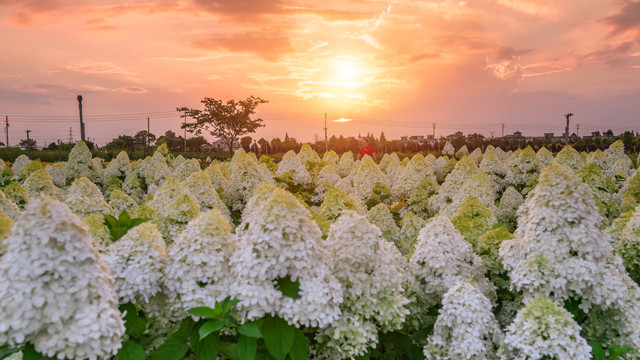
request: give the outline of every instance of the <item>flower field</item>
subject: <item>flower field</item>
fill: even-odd
[[[417,154],[409,159],[386,153],[377,165],[369,156],[356,162],[352,153],[319,155],[306,144],[299,153],[287,152],[280,163],[238,149],[230,161],[204,164],[169,153],[165,144],[144,160],[131,161],[124,151],[106,166],[79,141],[66,162],[47,164],[21,156],[11,165],[0,162],[0,359],[283,359],[558,359],[640,359],[640,178],[638,154],[626,154],[620,140],[604,151],[580,153],[568,146],[558,153],[528,147],[511,153],[489,146],[484,152],[446,145],[441,156]]]

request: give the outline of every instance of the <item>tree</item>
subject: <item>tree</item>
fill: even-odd
[[[121,135],[116,139],[106,145],[106,149],[109,150],[121,150],[132,149],[134,142],[134,138],[128,135]]]
[[[19,143],[19,147],[27,149],[30,148],[35,148],[36,146],[36,140],[29,138],[31,139],[22,139]]]
[[[149,132],[149,133],[145,130],[141,130],[143,131],[139,131],[134,135],[134,139],[135,143],[140,144],[145,144],[145,146],[148,146],[156,141],[156,136],[153,134]]]
[[[188,139],[187,140],[187,149],[190,151],[197,152],[201,152],[204,145],[209,143],[205,138],[201,136],[196,136],[198,137],[192,137]]]
[[[249,152],[250,151],[250,147],[252,142],[252,138],[249,136],[245,136],[240,139],[240,144],[243,149],[247,152]]]
[[[199,135],[205,130],[214,137],[219,138],[227,145],[230,153],[233,153],[233,145],[241,135],[247,134],[255,132],[257,128],[264,126],[260,118],[253,119],[249,116],[255,114],[255,109],[259,104],[269,102],[258,97],[251,96],[246,99],[237,101],[232,99],[224,103],[220,100],[206,97],[200,102],[204,104],[204,110],[194,109],[185,107],[177,108],[177,111],[184,112],[185,115],[195,120],[194,122],[185,122],[182,127],[192,133]]]

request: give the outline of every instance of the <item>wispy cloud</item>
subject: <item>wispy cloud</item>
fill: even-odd
[[[90,74],[107,75],[113,75],[133,80],[136,80],[136,78],[139,74],[128,70],[111,62],[89,60],[69,64],[65,66],[66,69],[78,72]]]

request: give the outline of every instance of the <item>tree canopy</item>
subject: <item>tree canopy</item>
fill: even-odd
[[[233,145],[238,139],[242,135],[255,132],[257,128],[264,126],[260,118],[252,119],[251,117],[255,112],[256,107],[262,103],[266,103],[269,101],[257,97],[251,96],[246,99],[237,101],[232,99],[224,103],[220,100],[212,98],[206,97],[200,102],[204,104],[204,110],[189,108],[185,107],[177,108],[177,111],[184,112],[187,117],[196,120],[193,122],[185,122],[181,127],[196,135],[200,135],[203,130],[206,131],[214,137],[220,139],[227,145],[229,152],[233,152]]]

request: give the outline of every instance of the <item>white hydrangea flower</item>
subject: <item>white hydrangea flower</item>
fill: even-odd
[[[366,213],[366,209],[362,204],[339,188],[335,187],[326,191],[324,198],[319,210],[326,219],[330,222],[335,221],[341,214],[343,210],[352,210],[364,214]]]
[[[476,162],[482,161],[481,160],[482,155],[483,157],[482,151],[479,147],[475,149],[469,154]]]
[[[310,145],[305,143],[306,144],[303,144],[300,150],[296,156],[303,166],[305,166],[309,162],[319,162],[320,158],[316,151],[311,148]]]
[[[323,154],[322,160],[334,164],[332,165],[337,165],[340,160],[340,156],[333,150],[329,150]]]
[[[466,145],[464,145],[456,151],[455,156],[458,159],[460,159],[465,156],[468,156],[469,154],[468,147],[467,149]],[[475,159],[473,156],[472,158],[475,160]]]
[[[225,189],[229,182],[228,178],[224,175],[220,168],[222,168],[220,163],[213,163],[205,169],[209,176],[214,189],[221,191]]]
[[[69,187],[66,199],[66,203],[73,212],[82,218],[92,214],[104,214],[113,215],[113,209],[106,203],[100,189],[95,184],[85,177],[78,177],[73,182],[71,186]]]
[[[236,211],[241,211],[250,197],[252,196],[254,190],[263,182],[273,182],[271,174],[266,168],[262,167],[250,156],[243,152],[237,152],[230,164],[230,182],[224,190],[225,200],[230,207]]]
[[[439,315],[434,327],[434,332],[428,339],[428,343],[423,350],[427,360],[435,359],[439,360],[458,359],[470,360],[493,359],[495,355],[495,351],[501,344],[504,337],[492,311],[492,303],[472,281],[460,280],[444,294]]]
[[[78,177],[83,177],[92,178],[90,168],[93,166],[91,153],[86,145],[83,141],[78,141],[71,151],[70,151],[67,163],[67,169],[66,173],[67,177],[67,183],[70,183]]]
[[[21,153],[14,161],[11,168],[15,174],[18,174],[22,168],[26,165],[32,161],[25,155]]]
[[[30,197],[28,192],[25,187],[18,183],[10,183],[2,189],[7,199],[8,199],[18,206],[22,210],[26,204],[30,202]]]
[[[384,154],[382,158],[379,163],[380,169],[386,173],[387,171],[387,167],[393,163],[400,163],[400,160],[397,154],[395,152],[390,154],[388,153]]]
[[[300,184],[304,185],[313,183],[311,177],[305,166],[296,155],[294,151],[290,150],[283,156],[282,160],[278,165],[278,169],[276,173],[277,176],[281,176],[285,172],[289,171],[293,172],[293,180],[294,184]]]
[[[88,228],[94,245],[98,250],[103,251],[112,243],[112,238],[110,232],[108,228],[104,223],[104,216],[101,214],[95,213],[89,215],[81,220]]]
[[[541,174],[539,183],[519,210],[518,228],[513,240],[503,242],[500,252],[504,266],[508,270],[512,284],[515,288],[524,292],[525,299],[529,299],[539,293],[551,296],[556,300],[563,301],[576,294],[582,296],[584,308],[588,309],[593,297],[601,290],[594,286],[600,283],[603,270],[608,267],[612,249],[609,238],[599,229],[600,218],[589,188],[579,180],[574,172],[558,164],[551,164]]]
[[[114,189],[109,196],[109,200],[108,204],[113,210],[113,215],[118,215],[125,210],[129,211],[133,210],[138,207],[137,203],[128,195],[119,189]]]
[[[146,204],[156,211],[153,220],[156,224],[161,232],[167,244],[170,244],[173,240],[185,227],[187,223],[198,215],[200,206],[190,193],[178,182],[170,177],[165,182],[156,192],[152,200]]]
[[[523,196],[514,188],[510,186],[505,190],[500,199],[500,202],[496,212],[496,216],[499,221],[506,225],[509,225],[510,230],[514,230],[517,223],[517,211],[524,202]]]
[[[422,155],[419,153],[412,157],[410,161],[401,173],[395,177],[395,181],[391,190],[394,197],[396,199],[408,198],[418,187],[421,181],[422,181],[426,178],[430,178],[435,181],[436,179],[433,170],[429,166]]]
[[[398,249],[405,255],[412,254],[415,247],[420,230],[425,226],[426,221],[412,212],[406,212],[403,217],[401,221],[400,237],[400,241],[403,246]]]
[[[112,160],[104,171],[103,175],[106,183],[109,179],[114,178],[119,178],[123,180],[132,170],[132,167],[128,155],[125,151],[121,151],[116,158]]]
[[[370,209],[367,213],[367,220],[378,227],[382,233],[382,237],[400,247],[400,243],[399,234],[400,230],[394,221],[393,216],[389,208],[386,204],[380,203]]]
[[[379,183],[389,188],[390,183],[386,175],[382,172],[374,161],[370,157],[366,156],[361,162],[359,166],[354,169],[351,180],[355,196],[362,202],[366,202],[371,195],[373,191],[374,186]]]
[[[96,249],[92,244],[86,228],[74,214],[63,204],[51,198],[41,197],[33,200],[13,228],[7,243],[7,252],[0,260],[0,337],[0,343],[14,345],[30,342],[38,352],[50,357],[86,359],[111,358],[121,346],[124,327],[109,273]]]
[[[355,163],[352,151],[348,151],[343,153],[337,165],[337,171],[340,176],[344,178],[344,177],[348,176],[355,167]]]
[[[140,179],[136,172],[132,171],[126,177],[122,185],[122,191],[123,191],[130,196],[141,201],[144,200],[146,193],[143,188],[143,184]]]
[[[623,176],[628,176],[632,170],[632,163],[630,158],[624,153],[624,143],[620,140],[618,140],[610,145],[609,148],[604,151],[602,161],[600,165],[602,168],[606,176],[613,178],[620,172]],[[617,162],[621,160],[621,163]]]
[[[442,215],[430,219],[419,233],[415,250],[411,256],[410,261],[417,279],[421,281],[422,292],[440,297],[459,281],[474,278],[485,294],[492,295],[494,287],[483,277],[486,271],[479,256],[474,253],[471,246],[454,227],[450,220]]]
[[[5,239],[8,237],[15,222],[4,212],[0,209],[0,257],[5,254],[6,248]]]
[[[592,359],[591,348],[580,334],[581,328],[572,317],[570,313],[561,306],[543,295],[539,295],[527,302],[526,306],[519,311],[513,323],[508,327],[503,346],[499,351],[501,360],[523,360],[547,358],[561,360],[582,360]]]
[[[370,323],[380,330],[387,332],[397,329],[401,326],[408,311],[405,306],[409,301],[403,294],[402,284],[403,280],[402,269],[397,267],[397,258],[403,258],[391,252],[393,245],[380,238],[381,232],[377,227],[368,222],[364,216],[347,210],[331,227],[328,238],[322,245],[329,255],[328,262],[333,274],[341,283],[344,291],[344,301],[341,306],[343,319],[321,331],[318,337],[321,341],[328,341],[328,346],[336,348],[344,358],[351,358],[364,354],[367,348],[377,345],[377,330],[373,335],[368,331],[346,336],[346,333],[352,332],[348,326],[345,330],[344,320],[354,321],[366,329],[371,328]]]
[[[17,205],[14,203],[0,190],[0,211],[4,212],[10,218],[15,221],[20,216],[21,212]]]
[[[233,254],[231,260],[234,282],[231,288],[232,296],[240,300],[239,309],[249,319],[259,318],[268,313],[276,315],[297,326],[313,326],[324,327],[336,320],[340,313],[339,305],[342,301],[342,292],[340,284],[331,273],[325,262],[325,256],[321,249],[322,234],[316,223],[311,220],[309,211],[290,193],[281,189],[275,189],[270,197],[262,202],[261,206],[250,213],[250,219],[247,219],[248,228],[238,235],[240,249]],[[299,298],[285,296],[276,286],[278,280],[287,278],[293,282],[299,282]]]
[[[181,182],[185,180],[194,173],[201,171],[200,165],[197,159],[190,159],[182,162],[177,166],[173,172],[174,176],[176,180]]]
[[[494,152],[487,152],[483,157],[479,165],[479,169],[483,172],[487,174],[495,191],[499,192],[505,187],[505,183],[506,169],[503,163],[497,157]]]
[[[507,170],[506,181],[507,183],[516,187],[520,187],[525,188],[528,183],[537,177],[539,173],[540,165],[535,152],[529,145],[523,150],[519,150],[511,156]],[[523,195],[529,191],[524,189]]]
[[[553,153],[543,146],[537,151],[536,156],[540,165],[541,169],[545,167],[549,164],[554,160],[554,156]]]
[[[216,208],[203,213],[189,223],[185,229],[169,247],[164,270],[164,284],[169,291],[178,295],[184,310],[195,307],[202,306],[214,307],[216,301],[221,301],[230,295],[230,288],[235,281],[230,268],[229,261],[233,253],[238,247],[237,241],[231,232],[231,228],[224,217]]]
[[[453,156],[455,152],[455,149],[451,143],[447,141],[443,148],[442,153],[445,156]]]
[[[586,162],[587,164],[594,163],[602,168],[604,164],[604,153],[601,149],[596,149],[596,151],[590,152],[587,157],[587,161]]]
[[[198,202],[201,208],[201,211],[205,211],[211,209],[216,209],[220,211],[229,223],[231,223],[231,219],[228,208],[226,206],[222,201],[210,180],[208,172],[201,170],[191,174],[191,175],[181,183]]]
[[[581,157],[579,152],[569,145],[565,145],[561,151],[555,156],[554,162],[560,165],[567,167],[576,172],[585,166],[584,162]]]
[[[340,175],[336,172],[335,167],[331,162],[322,168],[318,174],[318,177],[316,181],[316,186],[319,186],[325,182],[329,182],[331,185],[335,185],[341,179]]]
[[[34,172],[28,176],[24,183],[24,188],[28,191],[29,197],[34,198],[39,196],[40,194],[49,196],[60,199],[64,199],[64,192],[53,184],[52,178],[46,170],[42,169]]]
[[[145,222],[131,229],[121,238],[106,249],[104,260],[114,279],[114,287],[121,303],[148,303],[150,298],[160,291],[163,278],[163,263],[166,256],[166,246],[161,234],[153,223]]]
[[[66,162],[57,162],[53,164],[45,166],[45,169],[50,175],[54,184],[58,187],[63,188],[67,186],[66,177]]]
[[[481,173],[475,162],[470,156],[463,157],[456,165],[454,169],[446,177],[445,181],[439,188],[437,197],[438,197],[437,205],[439,205],[439,209],[443,209],[447,207],[451,208],[447,212],[451,215],[456,210],[449,205],[453,202],[453,198],[459,193],[462,186],[476,174]]]
[[[457,192],[453,194],[450,203],[446,204],[440,208],[440,214],[447,216],[453,216],[457,210],[461,207],[468,198],[473,197],[483,203],[491,212],[495,212],[495,202],[496,194],[489,177],[484,173],[480,171],[474,174],[459,187]]]

